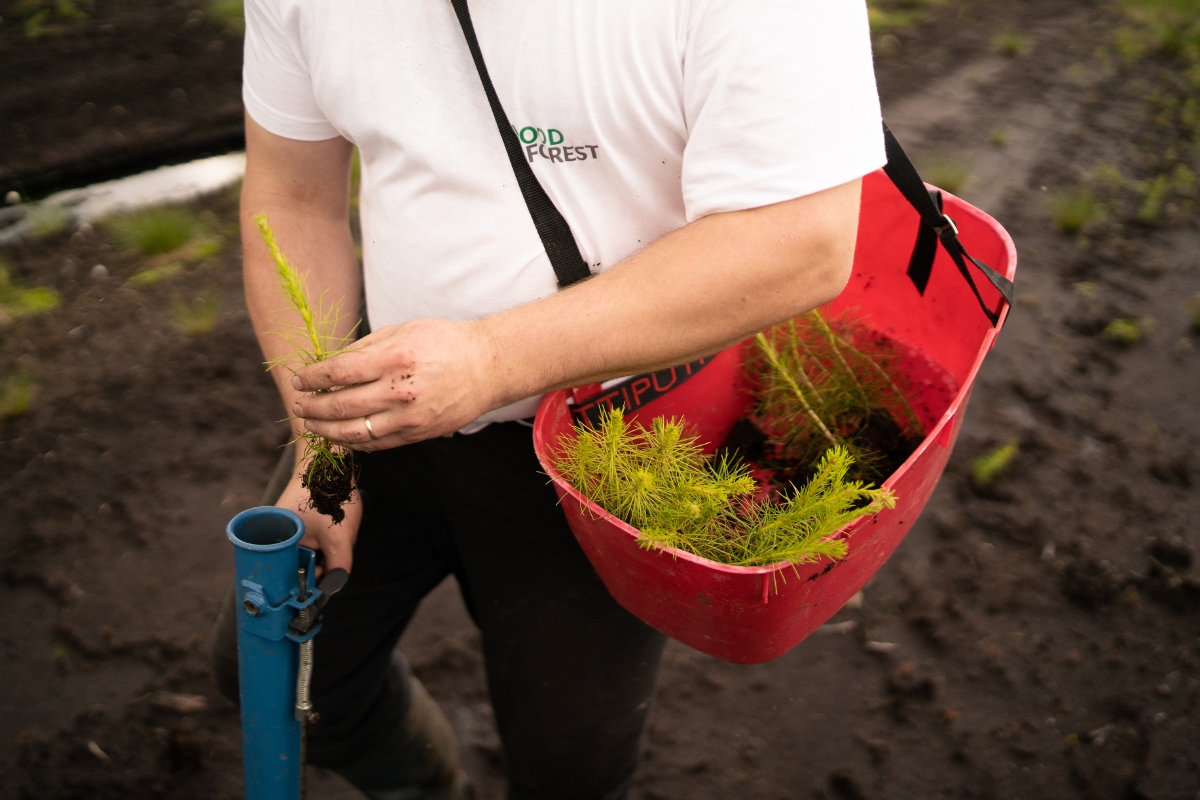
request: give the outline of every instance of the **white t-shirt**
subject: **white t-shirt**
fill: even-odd
[[[592,271],[603,271],[661,237],[707,214],[771,205],[848,182],[883,165],[885,157],[864,0],[475,0],[469,4],[480,46],[498,96],[544,189],[566,219]],[[246,0],[244,103],[253,120],[280,137],[313,141],[342,136],[360,148],[362,168],[360,203],[367,312],[373,330],[416,318],[475,319],[554,294],[557,281],[522,197],[450,0]],[[535,397],[489,413],[469,427],[532,416],[540,398]]]

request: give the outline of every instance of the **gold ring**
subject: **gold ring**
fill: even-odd
[[[372,441],[378,438],[374,432],[372,424],[369,415],[364,416],[364,423],[369,436]]]

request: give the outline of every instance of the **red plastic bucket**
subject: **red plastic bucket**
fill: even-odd
[[[905,353],[899,366],[913,387],[912,405],[924,418],[929,434],[901,468],[884,483],[899,498],[895,508],[853,522],[838,535],[846,537],[849,553],[840,561],[823,560],[799,566],[783,563],[760,567],[729,567],[675,549],[644,549],[637,544],[637,531],[585,499],[556,472],[551,455],[560,437],[574,430],[565,390],[546,395],[534,425],[534,444],[541,464],[552,479],[573,532],[611,594],[626,609],[660,631],[700,651],[734,663],[760,663],[784,654],[826,621],[869,581],[900,543],[925,506],[948,461],[977,372],[1000,327],[992,327],[944,249],[940,248],[923,297],[906,274],[919,222],[918,215],[881,170],[864,178],[860,224],[853,274],[845,291],[824,309],[834,314],[852,308],[868,327],[892,340]],[[740,345],[723,351],[689,381],[638,408],[630,418],[682,417],[714,448],[725,439],[735,421],[746,414],[750,401]],[[1016,270],[1016,252],[1010,237],[993,218],[953,196],[945,195],[945,212],[956,221],[961,239],[974,255],[1011,280]],[[993,308],[1000,296],[986,285],[981,290]]]

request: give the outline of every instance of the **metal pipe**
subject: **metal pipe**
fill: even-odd
[[[238,594],[238,645],[244,769],[244,797],[248,800],[295,800],[301,796],[303,766],[301,752],[302,725],[295,715],[299,644],[288,636],[289,626],[297,610],[299,568],[305,567],[305,593],[310,592],[313,566],[312,551],[297,547],[305,529],[302,520],[294,513],[278,507],[257,507],[241,512],[229,522],[226,533],[235,548],[236,590]]]

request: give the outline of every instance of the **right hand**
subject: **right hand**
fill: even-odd
[[[340,524],[334,524],[331,519],[311,508],[308,490],[301,485],[301,475],[299,467],[285,488],[275,505],[296,512],[304,522],[305,534],[300,544],[323,553],[323,569],[318,567],[318,577],[325,571],[341,568],[351,571],[354,544],[356,540],[363,513],[362,503],[356,490],[343,507],[346,516]],[[300,464],[305,464],[307,460],[301,459]]]

